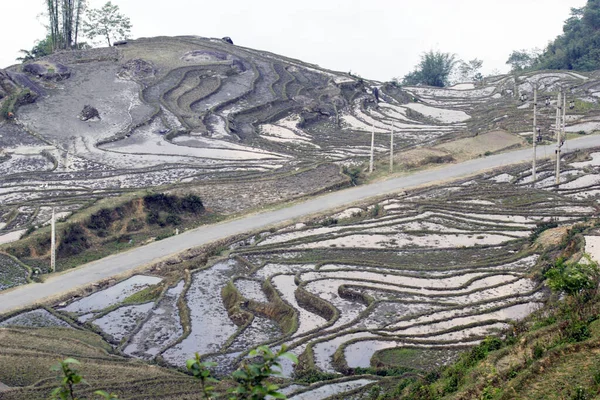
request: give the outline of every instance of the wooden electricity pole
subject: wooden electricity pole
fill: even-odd
[[[566,106],[567,108],[566,101],[566,91],[565,91],[562,105],[563,109],[562,120],[562,129],[561,146],[561,148],[564,143],[563,139],[564,140],[566,140]]]
[[[559,185],[560,183],[560,169],[561,147],[561,113],[562,105],[561,107],[562,95],[562,88],[557,95],[556,119],[555,123],[556,139],[556,184]]]
[[[56,244],[55,213],[54,206],[52,209],[51,230],[51,263],[50,267],[52,273],[56,271]]]
[[[390,139],[390,173],[393,173],[393,168],[394,158],[393,160],[394,154],[394,131],[395,129],[394,122],[392,122],[391,136]]]
[[[374,169],[374,124],[372,124],[371,146],[370,157],[369,173],[372,173]]]
[[[532,187],[536,188],[535,187],[536,175],[536,163],[537,141],[537,87],[534,88],[533,112],[533,152],[532,175]]]

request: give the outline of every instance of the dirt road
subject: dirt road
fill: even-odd
[[[50,277],[43,283],[28,284],[0,294],[0,314],[40,302],[58,293],[62,293],[133,270],[159,259],[174,255],[189,248],[200,246],[229,236],[263,228],[278,223],[344,206],[362,200],[407,189],[413,187],[473,175],[486,170],[520,162],[531,160],[532,154],[531,148],[467,161],[463,163],[448,165],[440,169],[418,172],[405,177],[400,177],[330,193],[280,209],[265,212],[218,224],[200,227],[175,236],[83,265],[60,275]],[[567,152],[582,149],[600,146],[600,136],[588,136],[569,141],[563,150]],[[538,155],[554,156],[554,146],[538,146]]]

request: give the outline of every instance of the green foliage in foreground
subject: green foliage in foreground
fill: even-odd
[[[228,399],[233,400],[237,399],[257,400],[264,399],[267,395],[274,398],[285,399],[286,396],[278,392],[278,386],[264,382],[268,377],[281,374],[281,365],[278,361],[282,358],[286,358],[295,363],[298,363],[298,359],[291,353],[287,352],[284,345],[278,352],[274,353],[266,346],[260,346],[256,350],[252,350],[249,354],[250,357],[261,357],[263,361],[258,363],[249,363],[244,361],[238,370],[233,373],[232,377],[239,384],[229,392],[233,395]]]
[[[83,377],[71,366],[80,365],[78,361],[72,358],[67,358],[52,367],[52,370],[59,371],[61,374],[61,385],[52,391],[50,399],[55,400],[77,400],[75,393],[75,386],[82,384],[87,384]],[[114,394],[110,394],[104,391],[100,390],[94,393],[101,398],[108,399],[119,399]]]
[[[211,384],[219,382],[211,376],[210,367],[216,366],[217,364],[213,362],[202,362],[198,353],[195,353],[195,358],[187,360],[186,367],[193,376],[200,381],[201,385],[202,392],[205,399],[209,400],[214,398],[214,386],[209,386]]]
[[[373,390],[369,398],[375,400],[403,399],[408,400],[434,400],[450,398],[498,400],[519,398],[528,399],[540,399],[557,390],[562,391],[552,398],[569,399],[591,399],[600,393],[600,365],[588,349],[596,349],[599,332],[600,302],[598,287],[600,279],[600,267],[585,254],[581,262],[568,262],[559,257],[545,272],[546,283],[553,291],[554,300],[529,322],[516,322],[504,339],[490,337],[461,356],[455,363],[424,375],[418,375],[396,380],[390,380],[385,390]],[[510,365],[501,371],[497,371],[497,360],[510,360]],[[546,379],[560,379],[556,384],[544,381]],[[592,370],[583,375],[584,364]],[[550,372],[554,378],[545,378]],[[561,300],[556,300],[561,296],[565,297]]]
[[[236,386],[228,390],[228,394],[222,396],[216,392],[214,385],[220,381],[211,376],[210,368],[217,365],[211,362],[201,362],[200,354],[196,353],[194,358],[187,360],[186,367],[193,377],[200,382],[203,399],[210,400],[220,398],[232,400],[262,400],[268,396],[278,399],[286,399],[285,395],[277,391],[279,387],[266,381],[269,377],[281,375],[281,367],[280,360],[284,358],[298,364],[298,360],[294,354],[287,352],[284,345],[278,352],[272,352],[267,346],[261,346],[249,353],[249,357],[260,360],[253,363],[244,361],[238,369],[232,373],[230,379],[236,382]],[[77,385],[87,384],[83,377],[71,366],[80,365],[78,361],[72,358],[68,358],[51,368],[60,372],[61,385],[52,391],[50,399],[55,400],[77,400],[75,389]],[[93,393],[103,399],[118,399],[118,397],[105,391],[100,390]]]
[[[582,303],[591,298],[595,295],[600,275],[598,264],[592,261],[589,256],[583,256],[586,262],[574,263],[567,263],[562,257],[556,261],[555,266],[548,270],[545,275],[549,287],[555,291],[564,293],[575,298],[578,302]]]

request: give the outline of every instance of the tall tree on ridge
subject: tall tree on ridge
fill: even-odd
[[[78,48],[78,40],[79,28],[85,6],[86,0],[46,0],[47,11],[48,15],[48,26],[49,36],[52,42],[52,47],[53,51]]]

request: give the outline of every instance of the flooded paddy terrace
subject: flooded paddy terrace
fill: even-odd
[[[230,373],[246,356],[249,350],[263,343],[277,349],[282,343],[301,358],[301,366],[343,375],[372,365],[373,356],[391,348],[413,349],[431,355],[425,370],[450,361],[462,350],[476,344],[488,335],[502,335],[505,330],[543,305],[548,292],[532,275],[540,259],[540,248],[532,245],[529,238],[534,228],[543,220],[570,225],[596,216],[596,201],[581,194],[600,189],[598,181],[581,179],[596,172],[600,165],[572,161],[587,157],[581,153],[564,160],[570,177],[563,184],[533,188],[527,181],[528,168],[520,167],[447,185],[412,191],[373,204],[352,207],[352,212],[337,212],[335,221],[327,217],[253,235],[231,244],[228,258],[216,259],[163,287],[160,296],[145,302],[123,301],[145,289],[163,284],[161,276],[136,276],[56,309],[57,313],[103,333],[119,353],[180,367],[197,351],[206,359],[219,362],[218,373]],[[344,386],[334,382],[320,387],[290,386],[290,398],[305,398],[314,389],[314,399],[369,384],[373,381],[357,377]],[[293,379],[298,367],[284,362],[284,374]],[[541,165],[538,186],[553,166],[549,163]],[[598,247],[595,235],[589,238],[591,253]],[[28,319],[24,313],[17,325]],[[599,159],[593,152],[590,163]]]

